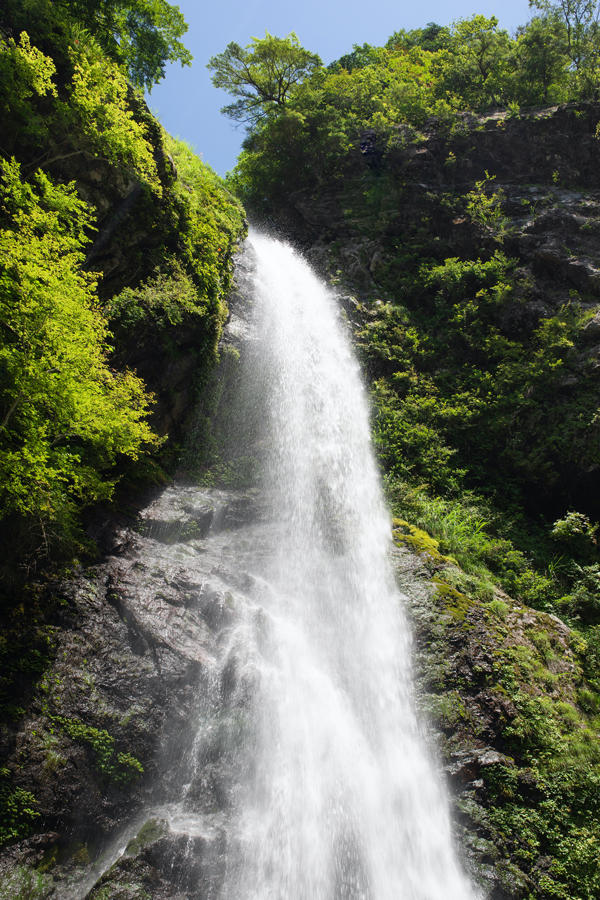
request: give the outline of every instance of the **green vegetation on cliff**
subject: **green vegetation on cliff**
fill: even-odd
[[[496,125],[518,120],[519,105],[596,97],[595,64],[600,34],[587,4],[538,4],[540,13],[512,37],[498,28],[497,19],[475,16],[448,27],[434,26],[394,34],[385,47],[361,46],[326,68],[302,53],[294,34],[277,42],[270,36],[232,55],[232,47],[210,62],[217,83],[241,99],[223,112],[239,117],[244,104],[250,109],[248,137],[230,181],[254,215],[299,227],[301,240],[319,239],[327,247],[329,268],[350,291],[357,289],[343,269],[343,241],[362,244],[373,261],[364,260],[360,288],[368,297],[357,308],[357,341],[373,383],[375,443],[396,498],[402,482],[426,495],[458,500],[467,491],[479,493],[483,516],[497,539],[519,544],[541,570],[519,597],[531,604],[591,622],[594,616],[563,598],[580,595],[581,573],[596,562],[595,549],[557,564],[562,549],[549,534],[553,521],[570,513],[575,505],[593,519],[600,511],[585,477],[600,466],[598,422],[598,368],[587,354],[585,326],[595,312],[589,290],[570,287],[545,299],[538,274],[520,258],[504,193],[493,174],[460,164],[489,107],[505,107]],[[292,53],[299,66],[283,99],[276,103],[261,89],[261,78]],[[443,170],[425,171],[421,177],[439,182],[414,186],[409,182],[406,160],[431,159],[431,145],[444,160]],[[325,193],[331,225],[320,234],[299,224],[307,208],[319,206]],[[514,591],[513,565],[497,554],[490,567]],[[523,195],[512,216],[536,218],[535,206]],[[567,244],[567,260],[575,255]],[[553,185],[561,173],[552,171]]]
[[[598,519],[600,508],[591,485],[600,466],[598,403],[599,374],[585,327],[597,311],[592,284],[551,280],[522,256],[515,220],[534,223],[552,206],[552,194],[536,199],[537,186],[509,200],[495,177],[474,156],[473,145],[490,122],[499,137],[519,116],[519,105],[595,98],[600,34],[590,4],[539,4],[539,13],[513,37],[498,28],[497,19],[475,16],[448,27],[434,26],[394,34],[385,47],[361,46],[326,68],[298,45],[297,38],[256,40],[245,50],[233,45],[209,62],[217,83],[239,99],[223,112],[238,117],[247,109],[248,137],[230,181],[255,217],[283,222],[308,243],[317,239],[327,252],[327,268],[343,286],[367,296],[355,309],[356,338],[373,387],[375,444],[401,514],[415,513],[408,498],[420,496],[478,506],[492,546],[485,564],[497,579],[523,601],[587,625],[597,623],[588,578],[598,559],[594,538],[585,548],[564,545],[551,532],[553,522],[572,515]],[[263,86],[270,72],[292,59],[296,66],[278,103]],[[582,174],[565,175],[545,163],[534,174],[551,182],[552,191],[577,186]],[[345,272],[344,243],[357,245],[360,284]],[[560,232],[557,253],[577,261],[577,237]],[[588,113],[581,107],[572,114],[587,129]],[[485,111],[498,105],[506,110],[486,118]],[[593,220],[572,226],[593,228]]]
[[[492,896],[529,900],[558,897],[568,900],[587,900],[598,895],[600,880],[597,853],[600,831],[598,820],[598,786],[600,775],[600,750],[598,739],[600,700],[597,690],[597,651],[592,650],[597,637],[590,633],[588,643],[553,616],[532,610],[495,591],[492,583],[464,572],[439,552],[444,545],[404,521],[394,520],[396,544],[418,550],[435,589],[428,603],[419,602],[409,585],[420,573],[405,574],[418,646],[417,675],[420,705],[434,723],[454,791],[459,832],[475,871]],[[466,543],[470,539],[464,519]]]
[[[107,365],[107,326],[96,301],[95,279],[84,271],[85,228],[91,220],[86,206],[76,195],[74,187],[54,184],[40,169],[30,183],[21,180],[20,167],[15,161],[1,161],[3,226],[0,243],[3,264],[0,279],[0,310],[4,339],[0,352],[4,416],[2,421],[1,498],[3,514],[64,523],[74,501],[87,502],[105,497],[112,484],[100,474],[110,469],[119,453],[133,458],[155,439],[146,421],[149,399],[140,380],[130,372],[117,373]]]
[[[173,422],[161,417],[159,367],[188,339],[193,339],[196,379],[213,364],[225,309],[224,298],[230,282],[232,251],[244,225],[241,208],[216,176],[186,146],[169,138],[148,112],[136,85],[149,86],[161,77],[167,60],[189,61],[189,55],[179,40],[186,27],[178,8],[160,0],[99,0],[73,3],[7,2],[0,14],[0,247],[2,259],[0,270],[0,526],[5,544],[5,576],[14,578],[16,557],[29,569],[41,557],[63,545],[70,553],[78,540],[81,511],[91,503],[110,498],[126,463],[153,449]]]
[[[57,620],[69,605],[38,585],[24,585],[42,565],[65,563],[90,546],[84,526],[86,511],[114,497],[118,483],[143,484],[162,475],[153,459],[168,464],[176,455],[186,415],[192,413],[215,362],[232,274],[232,253],[244,230],[243,209],[220,180],[185,144],[168,136],[149,113],[140,90],[161,78],[168,60],[190,61],[179,39],[186,29],[178,8],[161,0],[83,0],[73,3],[44,0],[7,0],[0,12],[0,460],[0,538],[3,550],[0,568],[0,721],[5,751],[37,685],[46,722],[38,737],[46,743],[48,777],[65,762],[59,750],[70,745],[83,748],[100,781],[124,786],[143,773],[140,761],[110,734],[102,717],[84,721],[51,704],[44,675],[56,651]],[[39,800],[18,781],[20,765],[0,769],[0,845],[25,837],[40,823]]]
[[[579,2],[555,4],[538,1],[539,13],[513,36],[498,27],[498,18],[476,15],[447,27],[431,24],[422,29],[395,32],[384,47],[355,45],[353,51],[327,67],[316,65],[317,57],[300,47],[294,34],[282,40],[268,36],[244,49],[235,44],[209,62],[215,84],[239,99],[222,111],[228,115],[246,120],[251,125],[231,181],[254,214],[268,213],[290,184],[296,189],[318,182],[344,179],[343,161],[349,151],[360,147],[374,158],[390,148],[401,146],[424,130],[454,132],[464,127],[465,115],[501,107],[516,115],[520,108],[579,100],[597,100],[600,89],[600,70],[597,65],[600,43],[596,4]],[[294,60],[285,71],[294,70],[283,95],[274,100],[268,85],[269,75],[290,60]]]

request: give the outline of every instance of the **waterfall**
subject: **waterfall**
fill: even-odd
[[[140,523],[120,538],[120,553],[107,563],[111,582],[118,585],[121,614],[153,650],[165,672],[182,659],[194,674],[175,698],[171,728],[167,723],[155,769],[160,777],[147,780],[137,817],[115,835],[83,877],[69,875],[58,896],[82,900],[96,884],[107,897],[144,871],[159,893],[194,900],[475,900],[475,892],[461,871],[453,849],[447,801],[413,707],[409,633],[388,557],[392,539],[370,442],[368,402],[344,321],[334,297],[298,253],[283,243],[252,233],[242,268],[251,263],[241,297],[251,321],[233,317],[227,332],[245,334],[239,390],[225,404],[234,423],[227,445],[260,461],[258,486],[234,490],[175,483],[141,512]]]
[[[261,572],[260,615],[246,623],[245,669],[250,672],[250,721],[239,748],[241,777],[236,790],[224,897],[250,900],[465,900],[475,896],[457,864],[452,845],[447,802],[427,752],[413,706],[408,630],[387,557],[390,544],[390,523],[383,501],[370,441],[367,397],[344,323],[333,295],[290,245],[253,233],[249,240],[255,256],[254,301],[262,335],[262,358],[267,359],[264,491],[270,505],[272,548],[255,566]]]

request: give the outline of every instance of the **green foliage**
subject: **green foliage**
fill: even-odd
[[[600,626],[596,625],[587,631],[584,652],[584,668],[585,674],[588,680],[594,687],[597,692],[600,692]]]
[[[300,189],[342,177],[354,151],[362,149],[372,166],[395,147],[419,140],[419,132],[435,126],[438,132],[459,132],[464,126],[463,112],[483,112],[499,107],[516,116],[521,108],[596,96],[599,69],[600,31],[587,12],[577,14],[582,22],[574,27],[557,6],[597,7],[591,3],[555,4],[539,2],[544,11],[511,36],[498,27],[498,18],[477,15],[456,22],[449,28],[430,23],[426,28],[394,33],[385,47],[357,46],[324,69],[316,57],[295,43],[269,35],[244,49],[234,43],[210,61],[215,83],[239,98],[223,112],[250,124],[249,134],[230,182],[240,196],[255,212],[266,213],[282,199],[291,184]],[[290,81],[276,67],[291,53],[298,54],[298,66],[289,63]],[[578,29],[585,38],[574,39]]]
[[[389,39],[386,45],[387,49],[397,50],[404,49],[408,50],[416,46],[426,50],[434,52],[443,49],[447,49],[451,41],[451,29],[436,23],[429,23],[423,28],[416,29],[409,31],[401,30],[393,34]]]
[[[550,630],[527,633],[535,648],[524,646],[498,652],[495,666],[500,686],[508,695],[516,711],[502,732],[517,765],[511,772],[502,766],[488,774],[485,782],[490,794],[490,823],[496,829],[505,853],[512,852],[516,861],[537,880],[541,876],[534,870],[540,857],[546,857],[549,864],[539,883],[544,896],[570,897],[594,897],[600,885],[594,854],[600,838],[598,831],[598,785],[600,778],[600,757],[596,736],[598,695],[588,690],[577,691],[578,705],[569,693],[572,683],[570,677],[553,675],[548,669],[565,651]],[[519,790],[523,775],[529,787],[525,794]]]
[[[376,64],[380,58],[379,49],[365,42],[362,46],[355,44],[351,53],[346,54],[341,57],[327,66],[328,71],[333,72],[337,72],[344,70],[350,73],[355,69],[369,65]]]
[[[434,486],[458,485],[464,472],[455,465],[454,458],[457,452],[441,437],[439,423],[449,411],[443,407],[436,390],[416,379],[402,399],[384,380],[376,381],[372,394],[376,409],[374,421],[374,441],[380,459],[386,470],[401,478],[426,478]]]
[[[441,58],[441,82],[446,90],[450,90],[462,98],[464,105],[473,109],[481,109],[505,104],[509,96],[509,81],[511,70],[511,41],[507,32],[498,28],[498,19],[494,16],[487,18],[482,15],[475,15],[468,19],[458,21],[454,24],[446,55]]]
[[[503,209],[504,194],[501,190],[490,193],[489,188],[496,176],[490,176],[486,171],[484,180],[476,181],[474,189],[466,193],[466,211],[473,222],[490,233],[497,241],[501,241],[505,235],[508,221]]]
[[[18,108],[27,109],[23,102],[34,96],[43,97],[47,95],[56,96],[56,88],[53,81],[56,69],[52,60],[31,44],[29,36],[26,32],[22,32],[18,43],[11,37],[8,41],[0,40],[0,83],[2,87],[2,99],[4,104],[15,104]]]
[[[467,260],[451,257],[438,264],[424,264],[412,273],[402,258],[402,283],[403,305],[383,304],[365,311],[364,324],[358,335],[363,358],[375,379],[375,442],[384,466],[398,478],[418,478],[438,492],[454,492],[462,486],[468,470],[470,484],[501,497],[503,506],[522,503],[523,493],[558,488],[570,463],[596,466],[598,455],[596,407],[597,376],[588,369],[578,375],[578,395],[574,403],[568,374],[577,364],[581,314],[571,305],[524,328],[515,327],[528,300],[530,287],[507,256],[496,250],[486,259]],[[486,226],[484,234],[496,242],[504,226],[493,197],[491,213],[480,188],[465,197],[472,216],[488,223],[493,215],[495,224]],[[399,291],[394,268],[386,277],[390,290]]]
[[[76,0],[68,8],[85,23],[90,23],[104,49],[117,60],[125,65],[130,78],[134,84],[149,89],[165,76],[165,64],[178,61],[183,65],[190,65],[192,60],[191,54],[179,40],[188,29],[179,7],[162,0]]]
[[[144,344],[148,335],[167,330],[171,327],[181,325],[186,315],[204,315],[206,310],[192,279],[183,269],[180,262],[175,258],[165,261],[164,270],[157,269],[149,279],[136,288],[126,288],[107,303],[106,310],[114,331],[126,334],[135,332],[139,341]]]
[[[467,790],[457,802],[477,834],[476,852],[481,853],[481,838],[496,850],[490,861],[499,877],[506,866],[517,879],[528,885],[528,897],[594,897],[599,886],[596,851],[600,838],[597,789],[600,778],[600,752],[597,739],[600,707],[599,685],[581,679],[598,672],[596,628],[590,630],[591,641],[587,644],[545,615],[524,611],[507,597],[479,595],[477,584],[448,561],[438,560],[434,577],[436,614],[425,637],[428,642],[424,706],[438,728],[448,735],[447,753],[471,749],[474,738],[489,734],[488,708],[495,707],[494,745],[505,758],[480,769],[485,789]],[[457,516],[453,502],[408,497],[407,501],[435,526],[446,518],[459,518],[468,541],[467,515]],[[482,511],[472,500],[470,512],[478,539],[472,539],[471,558],[486,544],[493,544],[490,521],[482,518]],[[464,677],[464,660],[470,660],[472,672]],[[484,696],[485,710],[478,705]]]
[[[489,599],[490,590],[494,584],[499,585],[517,600],[539,608],[554,610],[565,584],[557,577],[537,571],[532,559],[516,548],[509,536],[511,531],[510,524],[501,514],[492,512],[490,505],[481,498],[465,492],[460,496],[443,497],[433,496],[422,487],[415,487],[387,475],[386,491],[394,513],[404,517],[425,533],[433,536],[442,559],[450,559],[457,562],[468,577],[455,586],[479,597]]]
[[[45,34],[40,37],[44,47],[51,46],[55,58],[41,52],[33,43],[29,33],[22,30],[18,44],[13,38],[0,42],[0,86],[3,98],[0,107],[0,122],[3,132],[3,152],[5,156],[13,154],[25,162],[28,169],[41,164],[44,169],[55,162],[80,154],[99,157],[116,167],[121,167],[159,193],[161,188],[146,123],[136,110],[139,104],[122,68],[105,54],[97,40],[77,23],[67,20],[63,24],[60,39],[53,47]]]
[[[60,716],[52,716],[51,721],[62,729],[73,741],[81,743],[90,748],[94,755],[96,765],[100,773],[113,783],[124,784],[140,777],[144,771],[140,762],[131,753],[116,751],[115,740],[105,729],[99,729],[88,725],[77,719]]]
[[[440,542],[431,537],[428,533],[403,519],[399,518],[393,518],[393,537],[396,544],[403,545],[420,554],[424,554],[436,563],[447,562],[453,563],[455,561],[449,557],[442,555],[439,550]]]
[[[3,341],[0,347],[0,401],[2,412],[0,443],[1,498],[2,516],[15,514],[65,525],[74,517],[75,506],[110,496],[114,482],[107,474],[121,455],[135,458],[155,440],[145,421],[149,400],[139,379],[129,372],[116,373],[107,365],[108,331],[95,299],[95,278],[83,270],[86,226],[91,225],[91,215],[72,187],[56,185],[40,171],[30,183],[22,180],[18,163],[1,161],[0,198],[1,233],[0,308]]]
[[[105,57],[94,40],[80,32],[75,42],[76,46],[69,51],[73,67],[73,75],[69,90],[68,102],[61,108],[65,121],[65,130],[77,133],[79,148],[91,154],[105,158],[112,164],[130,168],[133,174],[155,189],[161,190],[152,149],[143,123],[137,120],[128,102],[128,93],[131,89],[121,69]]]
[[[429,532],[440,544],[440,553],[453,555],[468,573],[500,584],[509,594],[534,607],[556,611],[572,620],[596,621],[591,565],[596,558],[595,530],[585,516],[573,513],[556,523],[552,538],[537,527],[528,535],[513,521],[516,509],[527,507],[525,492],[531,493],[533,484],[558,484],[567,459],[579,458],[582,448],[595,459],[593,423],[595,406],[593,380],[582,385],[577,406],[561,388],[562,371],[573,351],[577,320],[569,311],[542,320],[535,329],[508,337],[503,328],[507,309],[514,308],[526,286],[520,284],[511,261],[497,251],[487,261],[447,258],[442,265],[422,267],[411,287],[420,302],[414,309],[383,304],[371,310],[359,335],[361,351],[371,369],[385,373],[375,381],[373,396],[375,402],[374,429],[375,446],[387,475],[394,512]],[[579,561],[580,568],[561,563],[560,545]],[[475,483],[490,499],[469,495],[466,486]],[[540,407],[544,410],[544,425],[540,423]]]
[[[600,620],[600,564],[596,563],[588,566],[582,566],[572,562],[570,571],[571,581],[569,592],[557,600],[562,615],[576,621],[582,621],[585,625],[598,624]]]
[[[4,100],[0,108],[0,122],[3,132],[3,152],[22,158],[26,172],[40,165],[46,170],[54,163],[81,155],[88,158],[99,157],[112,166],[122,168],[128,176],[139,179],[160,195],[161,187],[146,122],[138,113],[137,100],[120,67],[105,56],[95,39],[83,29],[70,25],[61,47],[56,49],[57,66],[52,58],[42,53],[32,44],[28,34],[22,31],[18,45],[11,37],[8,42],[0,41],[0,83]]]
[[[567,512],[565,516],[555,521],[552,527],[551,534],[552,538],[564,545],[580,556],[587,551],[593,551],[595,544],[595,538],[599,525],[593,524],[585,514],[571,510]]]
[[[543,17],[534,17],[528,25],[518,29],[515,48],[516,66],[516,82],[517,94],[523,106],[563,102],[569,97],[569,60],[567,50],[567,39],[563,25],[557,16],[551,15]]]
[[[231,282],[231,254],[243,224],[243,211],[215,174],[186,147],[167,138],[127,80],[124,65],[147,65],[160,48],[140,37],[146,27],[179,28],[180,12],[162,0],[92,0],[70,4],[31,0],[23,4],[9,1],[0,14],[0,128],[2,135],[0,218],[0,311],[3,321],[0,331],[0,518],[5,535],[28,566],[54,548],[73,549],[79,540],[79,513],[85,505],[109,498],[125,464],[158,445],[147,424],[151,395],[127,365],[139,365],[142,347],[173,355],[192,322],[199,372],[202,377],[214,359],[225,313],[224,298]],[[112,204],[132,181],[139,229],[152,235],[144,259],[127,259],[132,283],[101,286],[104,309],[99,305],[97,277],[88,271],[86,258],[94,230],[94,212],[78,197],[78,190],[102,205],[101,218],[107,216],[97,171],[106,179]],[[85,185],[62,184],[68,171],[84,179]],[[178,174],[172,169],[167,152],[175,159]]]
[[[42,0],[7,0],[0,15],[0,129],[3,135],[2,184],[0,203],[0,312],[3,318],[0,333],[0,519],[29,565],[58,545],[73,548],[79,539],[79,512],[85,505],[109,498],[124,464],[158,445],[146,422],[152,400],[142,381],[126,369],[129,360],[137,365],[140,357],[128,349],[133,343],[174,353],[184,330],[194,320],[199,370],[213,362],[225,312],[224,297],[231,280],[231,253],[243,221],[243,212],[215,175],[180,144],[168,144],[179,170],[179,178],[167,168],[166,139],[125,76],[146,86],[159,77],[167,60],[190,58],[178,40],[186,27],[178,8],[161,0],[77,0],[71,3]],[[94,161],[118,197],[124,183],[141,183],[137,214],[152,235],[152,248],[144,261],[129,260],[138,278],[116,297],[103,285],[104,310],[97,300],[97,278],[86,269],[86,256],[94,230],[94,212],[77,196],[80,186],[62,184],[73,158],[73,172]],[[100,200],[101,189],[86,183],[84,196]],[[115,337],[108,332],[106,316],[110,317]]]
[[[55,40],[62,33],[68,32],[75,23],[83,26],[95,39],[102,49],[104,56],[117,63],[136,86],[149,89],[164,76],[166,63],[178,61],[183,65],[190,65],[192,57],[180,40],[187,30],[187,25],[178,7],[163,0],[53,0],[6,0],[4,12],[0,17],[17,30],[25,28],[29,33],[33,29],[34,39]]]
[[[21,839],[29,835],[40,815],[37,809],[37,802],[34,796],[30,792],[18,787],[13,786],[10,779],[10,773],[5,769],[0,769],[0,846],[11,841]]]
[[[178,178],[173,188],[179,216],[179,253],[191,274],[200,293],[199,303],[217,312],[222,322],[225,314],[224,297],[231,284],[232,268],[232,256],[238,238],[244,231],[244,212],[238,200],[225,189],[222,181],[209,166],[202,162],[185,142],[165,136],[165,144],[176,165]]]
[[[360,148],[365,131],[373,131],[375,140],[375,151],[380,154],[406,138],[397,128],[402,122],[417,130],[432,116],[448,123],[452,121],[457,107],[456,97],[447,91],[436,94],[436,55],[417,47],[407,51],[388,51],[382,48],[370,48],[358,65],[348,60],[349,71],[340,62],[327,70],[319,67],[291,92],[285,103],[265,106],[250,132],[232,178],[231,183],[243,199],[261,209],[261,198],[283,196],[290,182],[298,186],[322,180],[342,177],[340,162],[349,152]]]
[[[3,721],[19,721],[24,714],[24,708],[30,688],[44,672],[50,661],[54,647],[54,628],[46,622],[35,604],[24,604],[10,611],[5,610],[2,622],[2,632],[0,640],[0,715]]]
[[[565,47],[573,72],[572,78],[574,85],[580,96],[591,99],[597,99],[600,86],[600,77],[598,71],[598,63],[600,51],[600,28],[599,23],[600,9],[596,0],[562,0],[558,3],[554,3],[549,0],[530,0],[530,5],[543,11],[547,17],[562,25]]]
[[[222,53],[212,57],[207,66],[213,72],[212,81],[215,86],[223,89],[237,98],[236,102],[223,108],[222,112],[236,120],[255,123],[286,103],[299,82],[308,77],[321,63],[318,56],[304,49],[294,32],[282,39],[267,33],[263,39],[253,38],[251,43],[244,48],[232,41]]]
[[[0,39],[0,116],[5,132],[3,142],[6,150],[10,149],[12,142],[18,134],[21,142],[30,140],[37,142],[47,137],[48,129],[43,106],[40,102],[42,98],[55,98],[57,94],[54,78],[56,70],[53,60],[32,45],[28,33],[22,31],[18,43],[11,37],[7,41]]]
[[[489,822],[494,827],[498,842],[504,852],[513,852],[516,859],[524,869],[532,868],[541,857],[548,861],[546,870],[535,874],[539,892],[530,896],[554,897],[569,900],[596,897],[600,888],[597,863],[598,833],[596,815],[596,797],[599,781],[597,771],[569,767],[561,773],[550,774],[540,777],[537,771],[527,774],[530,780],[534,779],[535,805],[520,801],[515,772],[500,767],[487,781],[493,804]]]

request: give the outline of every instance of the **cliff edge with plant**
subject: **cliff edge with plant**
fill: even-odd
[[[168,137],[148,111],[140,91],[162,76],[167,60],[190,61],[180,39],[186,27],[177,8],[165,2],[50,3],[45,0],[6,3],[0,16],[0,152],[1,341],[0,398],[0,507],[6,583],[19,581],[15,560],[31,572],[47,555],[71,554],[82,541],[81,518],[83,509],[110,498],[129,463],[154,453],[168,433],[177,442],[185,413],[202,378],[214,363],[231,275],[231,254],[243,227],[242,210],[214,173],[183,144]]]

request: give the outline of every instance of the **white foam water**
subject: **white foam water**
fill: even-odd
[[[256,900],[469,900],[477,895],[460,869],[453,847],[447,800],[426,746],[413,706],[408,628],[388,560],[391,533],[370,441],[368,401],[344,322],[333,295],[299,254],[285,243],[254,233],[249,239],[256,259],[253,293],[263,336],[268,414],[264,490],[272,501],[274,546],[269,561],[260,561],[265,580],[259,595],[260,616],[254,608],[244,627],[244,669],[248,690],[247,712],[252,724],[243,738],[223,897]]]

